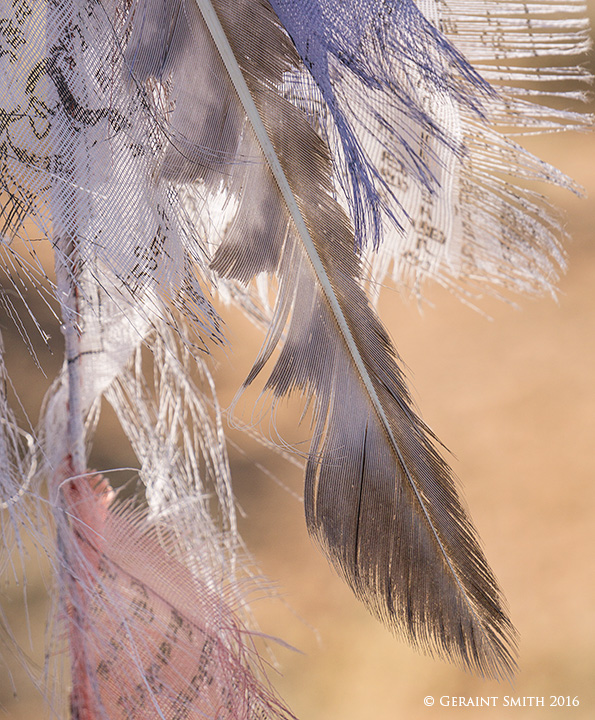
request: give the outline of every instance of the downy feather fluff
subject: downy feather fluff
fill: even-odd
[[[521,149],[506,131],[543,131],[588,123],[579,113],[546,110],[539,91],[523,89],[537,76],[545,82],[588,79],[577,67],[535,70],[526,57],[581,55],[587,48],[587,27],[581,2],[439,3],[432,0],[306,0],[100,0],[3,2],[3,55],[2,257],[6,277],[16,268],[32,283],[45,281],[45,291],[60,315],[65,342],[65,367],[47,396],[38,440],[41,465],[57,536],[54,564],[70,657],[72,717],[177,716],[180,697],[189,717],[284,717],[290,715],[260,681],[240,623],[229,613],[243,598],[233,502],[219,412],[203,356],[223,335],[210,295],[213,286],[269,328],[246,385],[266,371],[265,389],[275,398],[299,391],[313,407],[313,438],[306,467],[305,506],[308,529],[354,592],[389,627],[415,645],[489,677],[508,677],[515,671],[515,631],[436,437],[415,410],[395,349],[364,290],[391,270],[396,281],[417,290],[426,277],[473,292],[487,285],[549,291],[556,264],[562,263],[558,227],[526,180],[540,179],[571,187],[570,180]],[[138,458],[148,509],[144,514],[117,500],[104,477],[88,469],[87,451],[102,397],[112,404]],[[172,674],[159,653],[174,614],[208,640],[209,683],[191,661],[199,646],[179,645]],[[52,246],[56,276],[45,279],[24,219]],[[28,458],[5,402],[0,450],[17,446],[19,463]],[[24,503],[12,477],[2,483],[5,506],[13,511]],[[150,607],[162,626],[143,638],[140,615]],[[135,680],[117,679],[105,656],[117,645],[117,660]],[[276,275],[277,299],[267,315],[268,287],[262,275]],[[178,573],[182,597],[164,596],[172,574]],[[194,592],[200,611],[187,613]],[[215,514],[208,493],[218,498]]]

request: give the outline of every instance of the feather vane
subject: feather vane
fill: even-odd
[[[280,31],[264,17],[257,33],[236,33],[242,25],[236,11],[228,20],[221,6],[221,25],[206,9],[203,16],[216,43],[226,38],[220,53],[231,77],[242,71],[248,94],[239,80],[233,80],[287,208],[287,229],[269,258],[260,247],[264,262],[254,267],[255,259],[237,254],[233,267],[223,265],[218,250],[212,263],[215,270],[235,279],[246,279],[245,261],[253,273],[264,271],[279,255],[279,309],[267,341],[247,381],[251,382],[270,357],[283,324],[289,319],[286,339],[266,385],[278,396],[298,388],[316,394],[314,442],[306,474],[306,516],[309,528],[358,595],[379,616],[421,648],[444,653],[488,675],[510,674],[513,666],[511,647],[513,632],[502,605],[498,588],[456,494],[451,473],[436,451],[435,438],[415,414],[392,344],[373,312],[360,286],[361,270],[349,221],[333,198],[330,159],[316,134],[290,103],[277,100],[270,66],[261,80],[250,60],[265,55],[244,47],[246,37],[262,38]],[[279,63],[276,77],[279,84],[288,65]],[[268,45],[282,48],[282,36]],[[287,125],[293,129],[289,139],[285,131]]]

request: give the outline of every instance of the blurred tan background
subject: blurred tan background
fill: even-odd
[[[284,602],[257,602],[256,612],[263,631],[278,635],[303,653],[276,650],[281,675],[271,677],[280,694],[301,720],[387,720],[444,717],[595,718],[595,263],[595,137],[594,133],[557,135],[532,141],[530,148],[584,185],[590,199],[581,199],[560,191],[551,191],[552,202],[565,211],[572,242],[568,246],[568,272],[559,285],[559,300],[518,298],[520,309],[488,299],[480,304],[490,321],[437,288],[427,287],[428,303],[421,314],[414,303],[406,304],[395,290],[383,293],[380,311],[406,364],[424,418],[456,456],[453,462],[491,564],[505,591],[520,638],[520,671],[513,685],[482,681],[440,662],[420,656],[395,639],[360,606],[307,537],[301,504],[294,496],[302,492],[302,472],[251,442],[244,443],[244,453],[230,449],[236,490],[243,511],[242,534],[264,574],[277,584]],[[230,403],[262,341],[246,322],[224,312],[232,352],[218,356],[217,382],[223,407]],[[1,318],[7,352],[19,386],[31,388],[31,397],[22,397],[25,407],[34,419],[42,396],[60,362],[58,329],[47,314],[57,352],[41,360],[49,379],[43,379],[8,320]],[[18,666],[0,654],[0,716],[20,720],[43,717],[41,699]],[[46,593],[32,558],[28,589],[31,634],[36,640],[32,654],[41,660]],[[94,454],[95,468],[130,464],[125,448],[118,455],[118,434],[99,436]],[[27,648],[29,630],[19,619],[23,596],[13,585],[0,587],[1,600]],[[497,697],[496,708],[447,708],[439,706],[441,696]],[[544,707],[504,708],[504,696],[544,698]],[[577,697],[581,705],[563,710],[550,706],[550,696]],[[423,706],[426,695],[435,697],[435,707]],[[260,464],[277,476],[277,483],[261,470]],[[19,692],[14,698],[11,674]]]

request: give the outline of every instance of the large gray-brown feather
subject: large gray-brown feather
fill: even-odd
[[[216,0],[213,4],[301,214],[314,249],[309,251],[267,165],[229,77],[230,68],[221,61],[197,9],[204,2],[143,0],[137,7],[181,35],[175,53],[168,53],[170,32],[161,34],[158,64],[144,61],[143,46],[160,34],[132,37],[126,55],[139,83],[157,79],[173,99],[169,120],[170,142],[157,163],[165,178],[176,183],[198,182],[210,190],[225,186],[240,202],[211,264],[223,276],[247,282],[262,271],[276,271],[279,284],[278,302],[271,328],[247,382],[251,382],[269,361],[285,328],[285,341],[266,385],[278,397],[298,389],[315,397],[315,429],[306,474],[305,504],[308,527],[346,581],[371,611],[420,649],[433,652],[489,676],[509,676],[514,670],[514,631],[506,615],[498,587],[480,547],[474,529],[458,497],[452,473],[438,452],[436,439],[416,415],[392,344],[361,288],[361,265],[350,221],[334,198],[329,150],[302,113],[282,96],[283,74],[299,66],[299,58],[266,2],[250,0]],[[216,128],[226,131],[218,138]]]

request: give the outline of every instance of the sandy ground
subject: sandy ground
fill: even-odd
[[[552,192],[552,201],[565,210],[572,241],[568,246],[568,274],[560,281],[560,300],[519,298],[520,309],[488,300],[480,304],[492,321],[471,310],[438,288],[428,288],[429,304],[422,314],[393,291],[384,293],[380,310],[409,371],[424,417],[457,458],[452,460],[488,556],[506,594],[512,617],[520,633],[520,670],[513,686],[483,681],[434,660],[420,656],[394,638],[359,605],[307,537],[300,501],[301,472],[250,443],[244,454],[231,450],[236,491],[244,513],[242,532],[263,573],[277,583],[285,603],[257,603],[256,612],[264,631],[276,634],[302,651],[276,650],[281,674],[273,682],[297,716],[305,720],[384,720],[444,717],[595,718],[595,569],[593,564],[595,492],[595,245],[591,239],[595,221],[595,135],[574,135],[539,140],[538,152],[584,185],[590,198],[584,201],[564,192]],[[230,402],[261,342],[255,332],[246,333],[246,322],[226,314],[233,356],[218,358],[217,380],[223,405]],[[11,586],[0,589],[10,619],[27,648],[29,634],[36,640],[32,653],[38,656],[44,626],[45,590],[32,559],[28,588],[31,631],[23,623],[21,594]],[[0,716],[20,720],[42,717],[41,700],[7,656],[0,660]],[[32,395],[23,400],[33,416],[47,385],[8,326],[4,337],[19,383],[28,383]],[[96,467],[128,464],[127,454],[117,455],[117,434],[100,436],[95,453]],[[497,698],[481,709],[441,706],[440,698]],[[564,710],[551,706],[552,696],[579,700],[579,706]],[[59,362],[59,354],[42,360],[50,379]],[[524,701],[524,707],[504,707],[510,697]],[[261,472],[258,463],[272,470],[280,484]],[[543,706],[529,707],[530,698],[543,698]],[[436,699],[433,708],[423,705],[427,695]],[[13,698],[11,672],[19,694]]]

